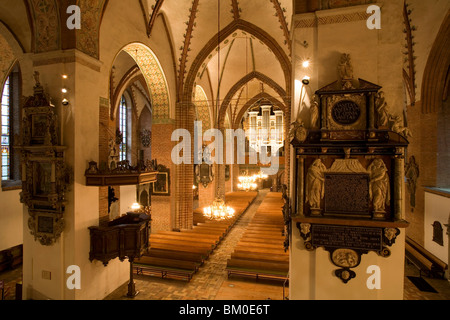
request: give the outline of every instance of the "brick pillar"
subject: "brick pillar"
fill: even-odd
[[[159,123],[156,120],[152,125],[152,141],[151,150],[152,158],[157,160],[158,165],[163,165],[169,169],[169,185],[170,195],[151,195],[152,217],[152,232],[163,231],[169,231],[174,228],[173,211],[175,201],[173,200],[176,188],[175,167],[171,159],[171,154],[174,144],[171,140],[171,136],[175,128],[174,124],[170,120],[169,123]]]
[[[175,192],[175,219],[174,228],[179,229],[191,229],[193,226],[193,191],[192,187],[194,182],[193,156],[194,119],[195,119],[194,114],[195,106],[189,102],[178,102],[176,109],[176,128],[189,130],[191,137],[191,148],[190,163],[180,164],[175,166],[175,179],[176,183]]]

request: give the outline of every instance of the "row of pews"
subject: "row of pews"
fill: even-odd
[[[228,278],[232,275],[249,276],[256,277],[256,279],[263,278],[287,281],[289,269],[289,254],[284,251],[284,223],[282,211],[283,201],[281,193],[268,193],[252,219],[238,244],[227,263]]]
[[[235,216],[230,219],[219,221],[212,221],[204,218],[201,209],[194,211],[194,225],[192,229],[185,229],[178,231],[161,231],[150,235],[150,247],[147,253],[139,259],[135,260],[134,267],[137,274],[190,281],[220,242],[221,242],[231,229],[239,218],[243,214],[256,198],[258,192],[232,192],[226,194],[226,203],[235,209]]]

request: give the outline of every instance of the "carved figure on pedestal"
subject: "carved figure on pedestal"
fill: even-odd
[[[338,68],[341,80],[352,80],[353,78],[353,67],[352,67],[350,54],[347,54],[343,53],[341,57]]]
[[[392,131],[397,133],[401,135],[406,138],[412,137],[411,131],[406,127],[403,126],[403,121],[401,117],[399,116],[391,116],[390,120],[393,122],[392,127]]]
[[[324,183],[325,181],[324,174],[327,170],[321,159],[317,159],[311,166],[308,171],[306,182],[306,202],[310,204],[312,214],[315,215],[320,214],[320,207],[321,201],[324,197]]]
[[[375,159],[369,167],[368,169],[370,176],[370,182],[369,193],[371,201],[373,201],[373,208],[375,213],[385,213],[386,204],[387,206],[390,201],[390,192],[389,177],[387,173],[387,168],[382,159]]]
[[[352,66],[350,54],[347,54],[343,53],[339,61],[338,70],[342,85],[343,90],[349,89],[353,89],[354,88],[352,83],[353,77],[353,66]]]
[[[319,103],[317,95],[314,95],[312,100],[310,109],[311,117],[311,128],[314,129],[318,128],[319,126],[318,119],[319,121]]]
[[[411,156],[409,162],[406,167],[405,174],[407,181],[407,187],[409,192],[410,198],[410,204],[413,209],[415,206],[415,197],[417,181],[419,177],[419,168],[417,164],[414,156]]]
[[[110,139],[109,144],[109,150],[108,165],[108,169],[112,171],[113,170],[117,168],[117,163],[119,159],[119,152],[116,144],[114,140],[115,139]]]
[[[378,115],[378,127],[387,127],[389,123],[389,118],[390,118],[388,110],[388,106],[385,99],[384,92],[380,91],[378,94],[376,106],[377,111]]]

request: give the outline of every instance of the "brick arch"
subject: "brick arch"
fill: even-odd
[[[422,85],[421,99],[422,103],[422,113],[426,114],[431,113],[436,113],[443,104],[445,91],[445,86],[448,76],[450,65],[450,56],[448,53],[448,49],[450,46],[450,12],[448,12],[442,24],[432,48],[424,71],[424,75]]]
[[[123,51],[130,55],[134,59],[144,78],[148,88],[152,105],[153,120],[157,122],[160,121],[164,121],[170,119],[170,105],[168,87],[166,78],[161,66],[155,54],[146,45],[139,43],[132,43],[121,49],[119,53]],[[115,113],[117,105],[112,105],[111,112],[112,117]]]
[[[219,112],[219,127],[222,128],[224,124],[225,116],[229,105],[232,99],[239,89],[243,87],[247,83],[255,79],[257,79],[268,85],[277,92],[278,95],[283,98],[284,105],[290,106],[289,99],[285,90],[274,81],[270,78],[259,72],[254,71],[250,73],[237,82],[230,90],[227,94],[221,105]]]
[[[180,101],[191,102],[193,95],[194,85],[197,74],[201,67],[202,63],[206,60],[210,53],[214,51],[217,46],[231,35],[238,30],[244,31],[254,36],[268,46],[280,63],[284,74],[286,91],[287,95],[290,95],[291,87],[291,62],[289,58],[282,48],[275,39],[262,29],[251,23],[240,19],[236,19],[223,29],[217,34],[213,36],[196,57],[191,67],[185,82],[183,92],[179,93],[183,95],[179,97]]]

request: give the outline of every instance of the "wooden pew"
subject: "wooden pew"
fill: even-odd
[[[270,255],[263,253],[253,253],[236,250],[231,255],[231,259],[251,260],[262,261],[283,262],[289,262],[289,255],[275,254],[270,254]]]
[[[156,234],[163,235],[176,235],[190,237],[194,236],[190,233],[174,231],[161,231]],[[211,235],[205,234],[200,237],[203,239],[208,239],[216,242],[216,243],[220,242],[221,238],[220,236],[216,235]]]
[[[204,262],[217,245],[226,235],[231,229],[242,213],[246,211],[249,206],[257,196],[257,192],[251,193],[236,192],[227,194],[226,199],[235,210],[235,217],[221,221],[212,221],[205,218],[201,208],[194,210],[194,227],[191,229],[185,229],[178,231],[161,231],[150,235],[150,248],[147,254],[137,262],[136,271],[139,273],[146,273],[159,276],[163,278],[176,278],[187,280],[191,280],[193,275]],[[193,269],[193,263],[197,267]]]
[[[214,240],[201,238],[197,237],[187,234],[174,235],[156,234],[151,234],[150,237],[150,243],[153,239],[170,240],[188,242],[193,242],[206,244],[210,245],[213,249],[217,245],[217,241]]]
[[[190,246],[180,245],[174,246],[173,244],[159,243],[152,243],[151,246],[152,248],[159,249],[168,250],[172,250],[176,249],[178,251],[194,253],[196,253],[200,254],[205,257],[205,259],[210,256],[211,251],[203,248],[192,247]]]
[[[280,280],[284,281],[287,280],[289,271],[289,263],[279,262],[272,262],[258,261],[238,259],[228,259],[227,263],[227,267],[228,277],[232,275],[250,276],[254,276],[258,279],[263,278],[269,279]]]
[[[418,268],[421,276],[422,271],[426,272],[427,275],[431,276],[435,276],[444,278],[446,270],[448,269],[448,265],[430,252],[423,247],[418,243],[412,239],[406,236],[405,251],[405,255],[408,261],[414,265]]]
[[[185,252],[173,250],[158,249],[154,248],[150,248],[148,252],[145,256],[161,258],[166,258],[179,260],[196,262],[201,265],[205,262],[206,257],[201,254],[195,253]]]
[[[210,251],[212,251],[215,245],[208,243],[197,242],[184,240],[163,239],[154,238],[150,238],[150,247],[151,247],[155,244],[165,244],[172,245],[176,248],[178,246],[186,246],[194,248],[197,248],[205,250],[205,252]]]
[[[284,203],[280,193],[269,193],[263,201],[248,226],[227,263],[228,276],[233,275],[256,276],[256,278],[269,278],[282,280],[286,280],[289,269],[289,254],[284,251],[284,223],[282,209]]]
[[[137,274],[159,275],[163,278],[186,279],[184,280],[190,281],[195,273],[198,272],[199,264],[194,262],[171,259],[160,258],[154,257],[144,256],[139,259],[135,260],[134,266]]]

